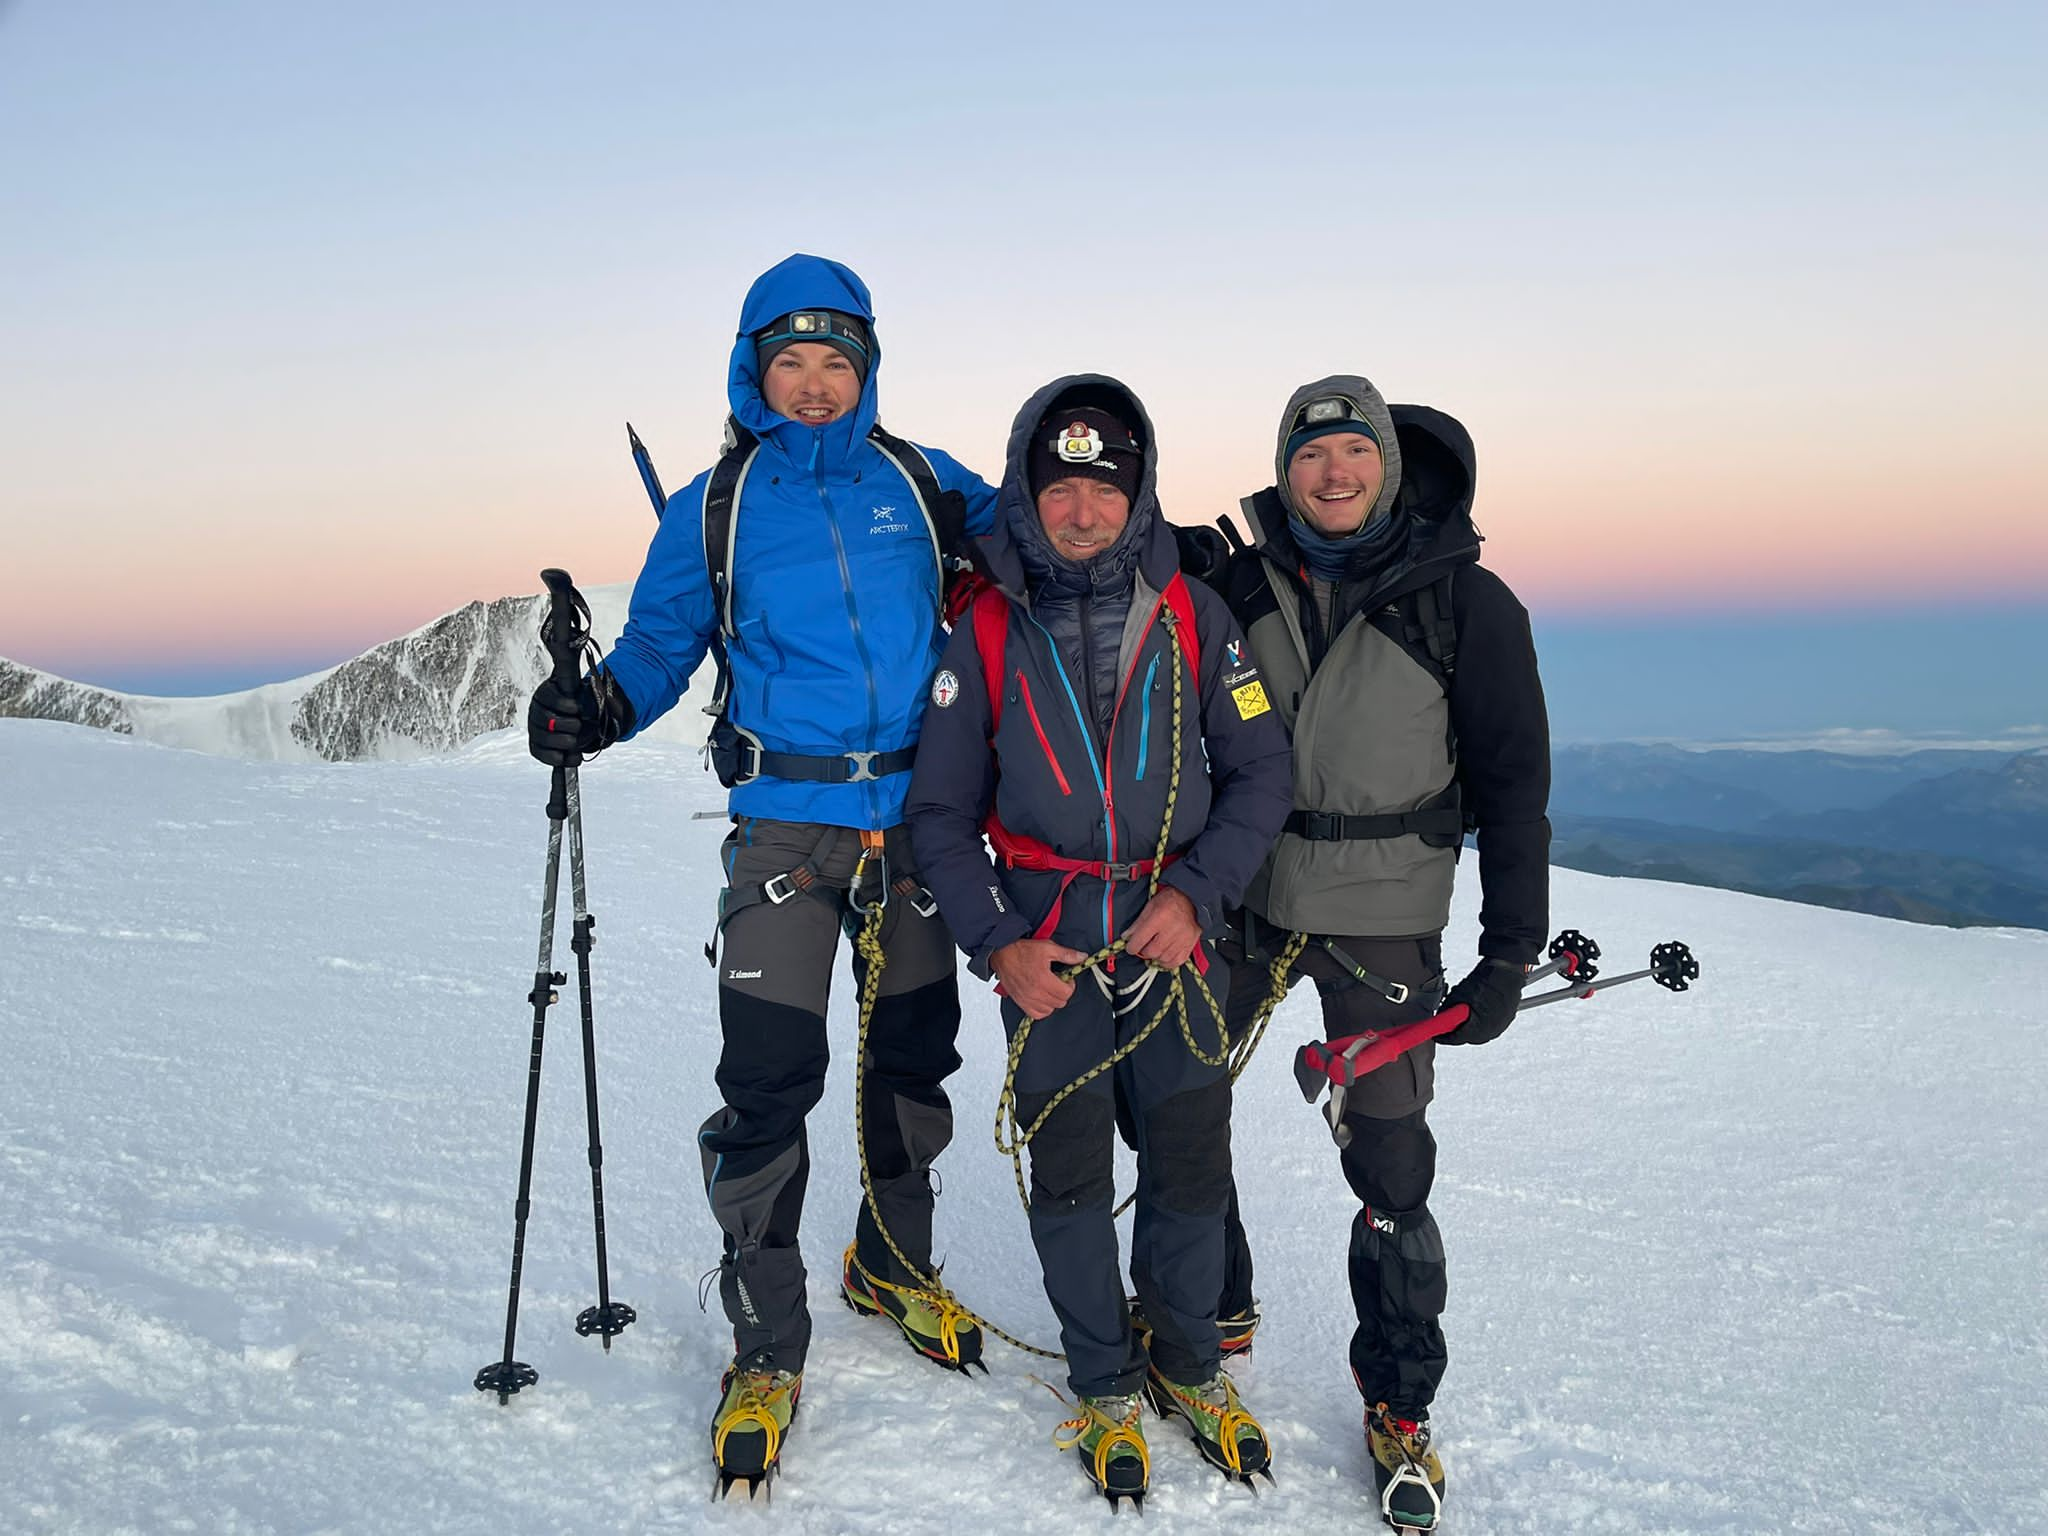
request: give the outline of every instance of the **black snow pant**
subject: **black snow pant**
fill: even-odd
[[[1448,1361],[1440,1320],[1447,1294],[1445,1254],[1439,1230],[1427,1204],[1435,1173],[1436,1145],[1425,1116],[1434,1092],[1434,1042],[1426,1042],[1364,1077],[1348,1090],[1344,1116],[1351,1138],[1340,1154],[1341,1167],[1359,1206],[1350,1224],[1348,1271],[1357,1322],[1349,1349],[1353,1376],[1368,1405],[1385,1402],[1404,1417],[1422,1417],[1433,1400]],[[1304,974],[1314,981],[1320,997],[1327,1040],[1431,1016],[1443,992],[1440,934],[1419,938],[1336,937],[1337,947],[1376,977],[1412,988],[1408,1001],[1398,1005],[1354,977],[1325,950],[1311,942],[1295,966],[1288,985]],[[1226,1012],[1236,1039],[1270,990],[1270,953],[1286,937],[1257,924],[1265,955],[1236,966]],[[1236,1315],[1253,1302],[1253,1265],[1233,1183],[1226,1225],[1226,1275],[1218,1315]]]
[[[718,994],[723,1047],[715,1078],[725,1103],[699,1130],[707,1194],[724,1238],[719,1292],[735,1334],[735,1357],[745,1368],[803,1370],[811,1329],[798,1235],[809,1169],[806,1117],[822,1096],[829,1061],[825,1010],[841,931],[858,931],[846,891],[860,847],[852,830],[741,817],[723,847],[729,901],[811,861],[819,876],[807,891],[733,910],[723,925]],[[904,891],[892,891],[881,934],[885,960],[861,1085],[865,1154],[887,1229],[914,1263],[930,1270],[933,1214],[932,1165],[953,1134],[951,1108],[942,1082],[961,1065],[955,1047],[960,1015],[953,943],[941,919],[920,915]],[[886,1245],[862,1197],[855,1220],[856,1255],[871,1273],[897,1284],[913,1281]],[[889,882],[915,884],[916,868],[907,831],[897,826],[885,834]],[[872,862],[861,886],[864,903],[878,894],[877,872]],[[855,983],[865,980],[865,965],[855,953]]]
[[[1207,1381],[1220,1367],[1215,1301],[1223,1276],[1223,1215],[1230,1191],[1230,1083],[1227,1069],[1196,1060],[1170,1012],[1139,1048],[1114,1068],[1062,1100],[1030,1143],[1030,1229],[1068,1360],[1068,1385],[1079,1396],[1134,1393],[1145,1378],[1148,1356],[1131,1329],[1113,1216],[1114,1141],[1119,1114],[1125,1117],[1139,1159],[1130,1273],[1152,1333],[1149,1359],[1168,1379],[1187,1384]],[[1130,1039],[1151,1017],[1164,993],[1164,976],[1126,1013],[1089,972],[1078,978],[1069,1004],[1033,1026],[1017,1075],[1017,1116],[1028,1127],[1059,1091]],[[1190,987],[1190,1028],[1206,1053],[1218,1054],[1217,1022]],[[1135,987],[1147,969],[1126,958],[1113,981]],[[1220,998],[1228,968],[1212,954],[1207,979]],[[1002,1018],[1013,1040],[1022,1015],[1005,999]]]

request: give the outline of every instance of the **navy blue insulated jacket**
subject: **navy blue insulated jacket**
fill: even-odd
[[[728,392],[732,413],[762,444],[734,510],[731,717],[771,750],[815,755],[900,749],[916,743],[926,697],[942,645],[935,561],[910,485],[866,438],[877,419],[880,348],[875,344],[858,407],[838,420],[816,429],[771,412],[761,397],[753,335],[772,320],[800,308],[831,308],[874,321],[868,288],[851,270],[835,262],[797,254],[765,272],[747,293],[731,358]],[[672,495],[632,594],[628,623],[603,666],[625,690],[641,730],[672,708],[704,656],[717,624],[701,530],[709,469]],[[900,823],[910,775],[904,771],[872,782],[824,784],[759,777],[730,791],[733,814],[878,830]],[[965,494],[969,534],[987,533],[994,521],[995,492],[947,454],[923,449],[942,489]]]
[[[1163,593],[1178,570],[1177,546],[1156,504],[1152,426],[1128,389],[1101,376],[1075,376],[1048,385],[1023,406],[1011,433],[997,530],[978,542],[978,557],[1000,593],[1006,625],[1003,678],[986,678],[971,615],[956,624],[935,683],[907,811],[921,874],[977,974],[986,976],[993,951],[1034,933],[1057,907],[1049,937],[1090,952],[1125,930],[1147,901],[1147,881],[991,866],[981,827],[992,809],[1009,832],[1042,842],[1066,858],[1109,864],[1150,860],[1157,849],[1171,767],[1173,672],[1182,647],[1166,621]],[[1293,802],[1289,747],[1278,713],[1269,707],[1238,626],[1220,596],[1189,579],[1200,658],[1196,677],[1183,670],[1180,779],[1163,883],[1184,891],[1210,933],[1259,868]],[[1044,534],[1026,480],[1031,433],[1054,405],[1102,404],[1135,428],[1147,460],[1129,519],[1117,543],[1079,565],[1056,554]],[[1105,723],[1077,654],[1115,664],[1115,695]],[[1001,724],[992,728],[990,686],[1002,694]]]

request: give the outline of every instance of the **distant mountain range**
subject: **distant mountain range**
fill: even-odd
[[[1939,748],[1891,754],[1610,743],[1558,746],[1553,754],[1554,861],[1567,867],[1723,887],[1922,921],[2048,928],[2048,748],[2024,752]],[[451,751],[480,734],[515,726],[548,663],[537,636],[543,598],[539,594],[473,602],[334,668],[296,680],[209,698],[152,698],[93,687],[0,659],[0,715],[66,721],[214,754],[267,760],[342,761],[417,757]],[[687,698],[646,733],[656,739],[701,742],[710,668],[700,668]],[[607,648],[623,626],[629,589],[616,584],[589,589],[593,634]]]
[[[1923,921],[2048,927],[2048,751],[1923,750],[1891,756],[1825,752],[1692,748],[1619,743],[1556,748],[1553,757],[1553,859],[1568,867],[1708,884]]]

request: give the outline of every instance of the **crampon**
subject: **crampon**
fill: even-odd
[[[712,1495],[713,1501],[727,1499],[735,1486],[743,1486],[747,1499],[767,1502],[779,1464],[780,1453],[799,1404],[802,1374],[783,1371],[744,1371],[736,1365],[728,1368],[721,1380],[722,1399],[712,1429],[716,1479]]]

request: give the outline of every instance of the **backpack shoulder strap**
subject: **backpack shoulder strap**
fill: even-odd
[[[1428,655],[1440,671],[1446,683],[1455,674],[1457,639],[1451,604],[1452,572],[1447,572],[1434,582],[1416,592],[1417,617],[1421,632],[1420,639]]]
[[[1007,634],[1009,626],[1008,601],[998,590],[988,586],[975,595],[971,608],[976,647],[981,664],[988,698],[991,738],[1000,726],[1005,687]]]
[[[914,444],[887,431],[879,423],[870,429],[868,440],[900,474],[910,488],[931,539],[936,573],[936,587],[943,605],[947,555],[964,541],[964,498],[942,494],[937,477],[924,453]]]
[[[1197,632],[1196,613],[1191,593],[1184,576],[1177,571],[1167,585],[1163,595],[1166,608],[1174,616],[1173,630],[1183,650],[1191,681],[1199,688],[1200,678],[1200,640]]]
[[[726,422],[724,451],[707,479],[702,506],[702,531],[705,559],[722,638],[734,633],[731,574],[736,540],[736,513],[744,483],[760,444],[754,434],[730,417]]]

